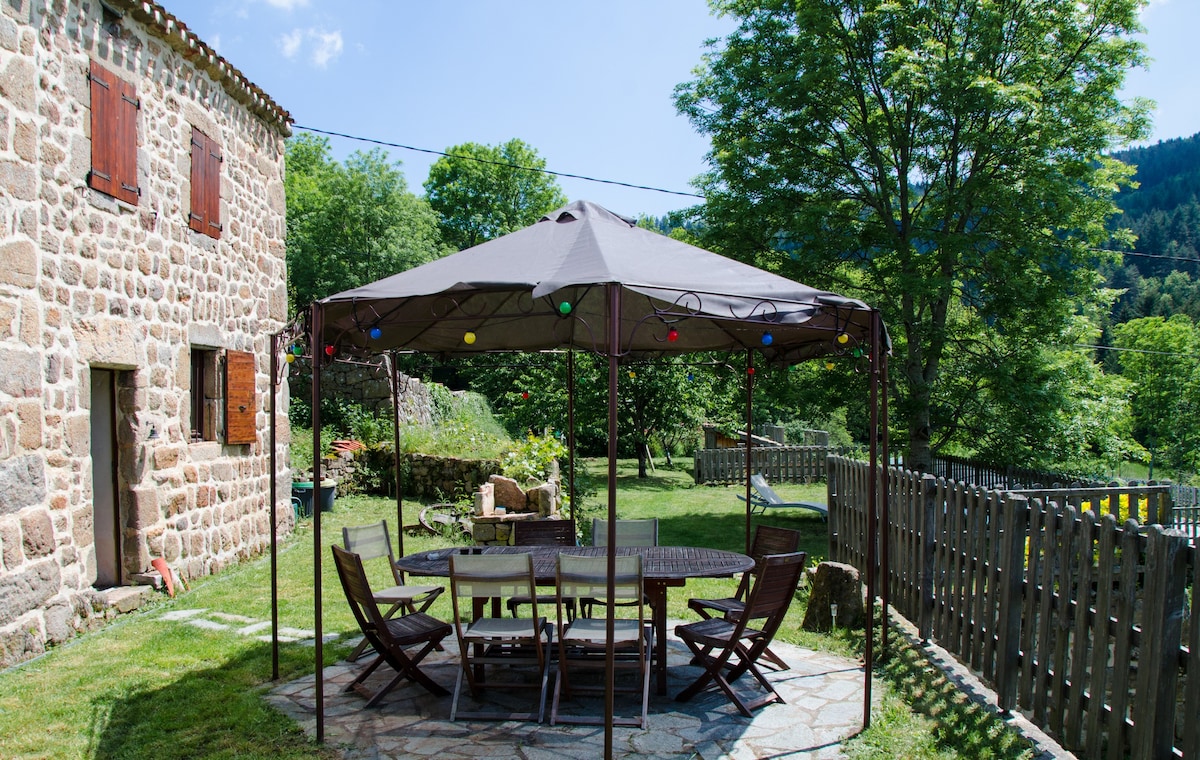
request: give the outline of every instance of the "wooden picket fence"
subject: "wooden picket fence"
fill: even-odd
[[[1109,510],[1100,516],[1072,505],[1072,496],[999,492],[894,468],[880,469],[889,493],[887,524],[890,545],[887,580],[891,607],[915,624],[923,639],[933,639],[969,666],[995,690],[1000,710],[1019,710],[1078,756],[1108,760],[1129,757],[1139,759],[1200,758],[1200,627],[1190,615],[1198,603],[1196,576],[1200,551],[1192,542],[1159,524],[1121,521]],[[831,558],[866,570],[868,463],[837,457],[828,458],[828,494]],[[1154,487],[1104,489],[1085,503],[1147,504],[1159,496]]]
[[[763,473],[768,482],[805,483],[825,479],[826,459],[833,450],[828,446],[755,446],[751,448],[751,459],[753,471]],[[699,449],[694,453],[694,479],[697,484],[707,483],[726,484],[745,482],[746,474],[746,459],[745,448],[727,448]]]

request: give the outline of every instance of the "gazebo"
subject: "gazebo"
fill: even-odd
[[[879,312],[861,301],[818,290],[648,230],[591,202],[579,201],[550,213],[529,227],[379,281],[321,299],[309,308],[304,333],[313,365],[312,400],[315,453],[320,451],[321,366],[336,359],[393,354],[403,351],[452,356],[508,351],[588,351],[608,359],[608,527],[615,532],[618,371],[622,361],[689,352],[736,352],[746,357],[748,431],[756,357],[760,363],[788,365],[815,358],[847,357],[863,364],[870,374],[871,416],[870,449],[873,471],[877,471],[880,442],[886,451],[886,397],[880,395],[890,345]],[[317,735],[323,741],[320,511],[314,510]],[[868,634],[864,725],[870,722],[871,635]],[[606,738],[611,752],[612,682],[610,651]],[[877,490],[883,479],[872,479],[868,496],[872,504],[886,505]],[[747,544],[750,526],[750,447],[747,441]],[[275,367],[285,342],[277,335],[271,361]],[[874,599],[875,573],[867,573],[868,597]],[[870,511],[867,530],[874,536],[876,510]],[[322,480],[318,455],[313,464],[315,482]],[[875,625],[868,605],[868,632]],[[608,553],[611,578],[615,554]]]

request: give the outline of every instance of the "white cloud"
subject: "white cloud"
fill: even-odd
[[[326,68],[330,62],[340,56],[343,50],[343,39],[340,31],[329,32],[322,30],[309,29],[308,36],[316,40],[316,47],[312,54],[312,63],[320,68]]]
[[[299,7],[304,7],[308,5],[308,0],[265,0],[266,3],[276,8],[284,10],[289,12]]]
[[[315,67],[326,68],[343,53],[344,41],[340,30],[331,31],[315,28],[302,29],[296,28],[278,37],[277,42],[280,53],[287,59],[292,60],[302,56],[308,58]]]
[[[278,39],[278,45],[284,57],[290,59],[294,58],[299,50],[303,40],[303,32],[299,29],[295,29],[290,32],[283,35]]]

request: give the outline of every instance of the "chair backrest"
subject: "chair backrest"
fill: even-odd
[[[757,525],[751,547],[750,556],[757,561],[768,555],[792,553],[798,551],[801,537],[799,531],[791,529],[764,525]]]
[[[376,523],[357,526],[346,526],[342,527],[343,545],[347,551],[357,554],[363,562],[386,557],[396,585],[403,585],[403,575],[396,566],[386,519]]]
[[[658,518],[636,520],[616,520],[616,546],[622,547],[631,546],[658,546]],[[593,546],[608,546],[608,520],[594,517],[592,527],[592,540]]]
[[[574,520],[531,520],[514,523],[513,541],[516,546],[550,545],[560,545],[571,546],[576,545],[576,532]]]
[[[607,598],[608,586],[607,557],[586,557],[558,554],[557,587],[560,598]],[[642,557],[637,555],[615,557],[614,600],[619,603],[628,601],[640,603],[643,598],[643,580]]]
[[[738,618],[739,634],[749,621],[766,620],[761,623],[755,623],[755,627],[764,632],[768,642],[773,637],[788,610],[800,581],[807,559],[805,551],[785,554],[767,555],[759,561],[756,577],[746,600],[744,612]]]
[[[467,599],[500,597],[504,598],[517,596],[530,597],[533,618],[538,618],[532,555],[526,553],[475,555],[451,554],[449,564],[452,593],[456,620],[461,621],[466,619],[460,616],[459,599]]]
[[[386,636],[388,632],[381,612],[376,603],[364,570],[361,557],[357,554],[332,544],[332,550],[339,578],[349,605],[355,618],[364,634],[373,645],[381,634]]]
[[[778,504],[783,503],[782,498],[770,487],[765,478],[761,473],[756,473],[751,476],[751,484],[765,500],[773,504]]]

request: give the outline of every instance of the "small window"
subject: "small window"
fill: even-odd
[[[222,227],[220,221],[220,168],[223,160],[220,148],[215,141],[193,126],[191,144],[191,210],[189,216],[189,227],[195,231],[219,240]]]
[[[217,413],[219,406],[219,392],[217,351],[208,349],[195,348],[191,349],[191,397],[190,401],[191,435],[191,442],[216,441]]]
[[[123,80],[93,61],[89,73],[91,98],[91,135],[92,157],[88,181],[91,188],[136,206],[140,193],[137,181],[137,115],[140,105],[134,85]]]

